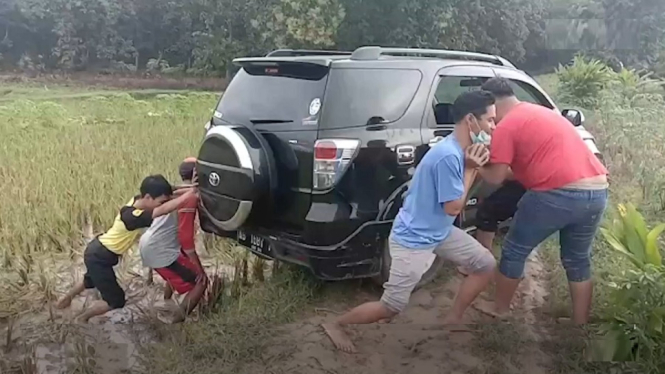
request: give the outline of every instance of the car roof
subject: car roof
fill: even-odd
[[[264,57],[251,57],[234,59],[234,63],[241,66],[245,64],[267,64],[285,62],[293,62],[310,63],[325,66],[348,66],[360,64],[369,67],[374,64],[378,66],[395,65],[401,66],[418,64],[435,65],[441,67],[458,64],[462,62],[468,65],[472,65],[492,67],[506,67],[517,71],[515,66],[507,60],[499,56],[474,52],[449,50],[406,48],[388,48],[372,46],[359,47],[354,52],[342,51],[310,50],[297,50],[285,49],[273,51]]]
[[[438,69],[450,66],[473,66],[491,68],[493,69],[498,68],[516,71],[522,71],[514,67],[508,66],[502,66],[488,62],[458,59],[446,59],[430,57],[398,56],[382,56],[376,60],[353,60],[344,55],[336,55],[331,56],[305,56],[283,57],[258,57],[240,58],[233,60],[234,64],[241,66],[248,64],[265,64],[268,66],[272,63],[278,64],[286,62],[307,63],[338,68],[351,68],[355,67],[372,68],[385,68],[406,69],[413,68]]]

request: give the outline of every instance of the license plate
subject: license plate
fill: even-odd
[[[237,240],[241,245],[246,247],[253,252],[266,256],[272,256],[272,249],[268,240],[258,235],[253,234],[249,234],[241,230],[237,230]]]

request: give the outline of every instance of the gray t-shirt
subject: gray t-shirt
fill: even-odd
[[[144,233],[141,237],[139,243],[139,249],[143,264],[143,266],[151,268],[162,268],[170,265],[176,261],[181,251],[181,246],[178,237],[178,217],[176,211],[171,213],[154,219],[153,223]]]

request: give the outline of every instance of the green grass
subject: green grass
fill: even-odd
[[[60,103],[19,99],[0,104],[0,136],[3,140],[0,150],[0,188],[3,192],[0,198],[0,265],[9,266],[17,256],[39,252],[59,251],[68,252],[80,242],[82,228],[88,219],[92,224],[95,232],[106,229],[113,218],[117,208],[136,193],[141,179],[149,174],[158,173],[164,174],[175,182],[177,163],[186,156],[195,155],[203,132],[203,125],[217,99],[216,94],[191,93],[182,95],[162,94],[140,101],[127,94],[121,94],[64,100]]]

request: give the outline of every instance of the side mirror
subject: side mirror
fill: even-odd
[[[582,112],[578,110],[574,109],[565,109],[562,111],[562,115],[572,123],[575,127],[582,126],[584,125],[585,119],[585,118]]]

